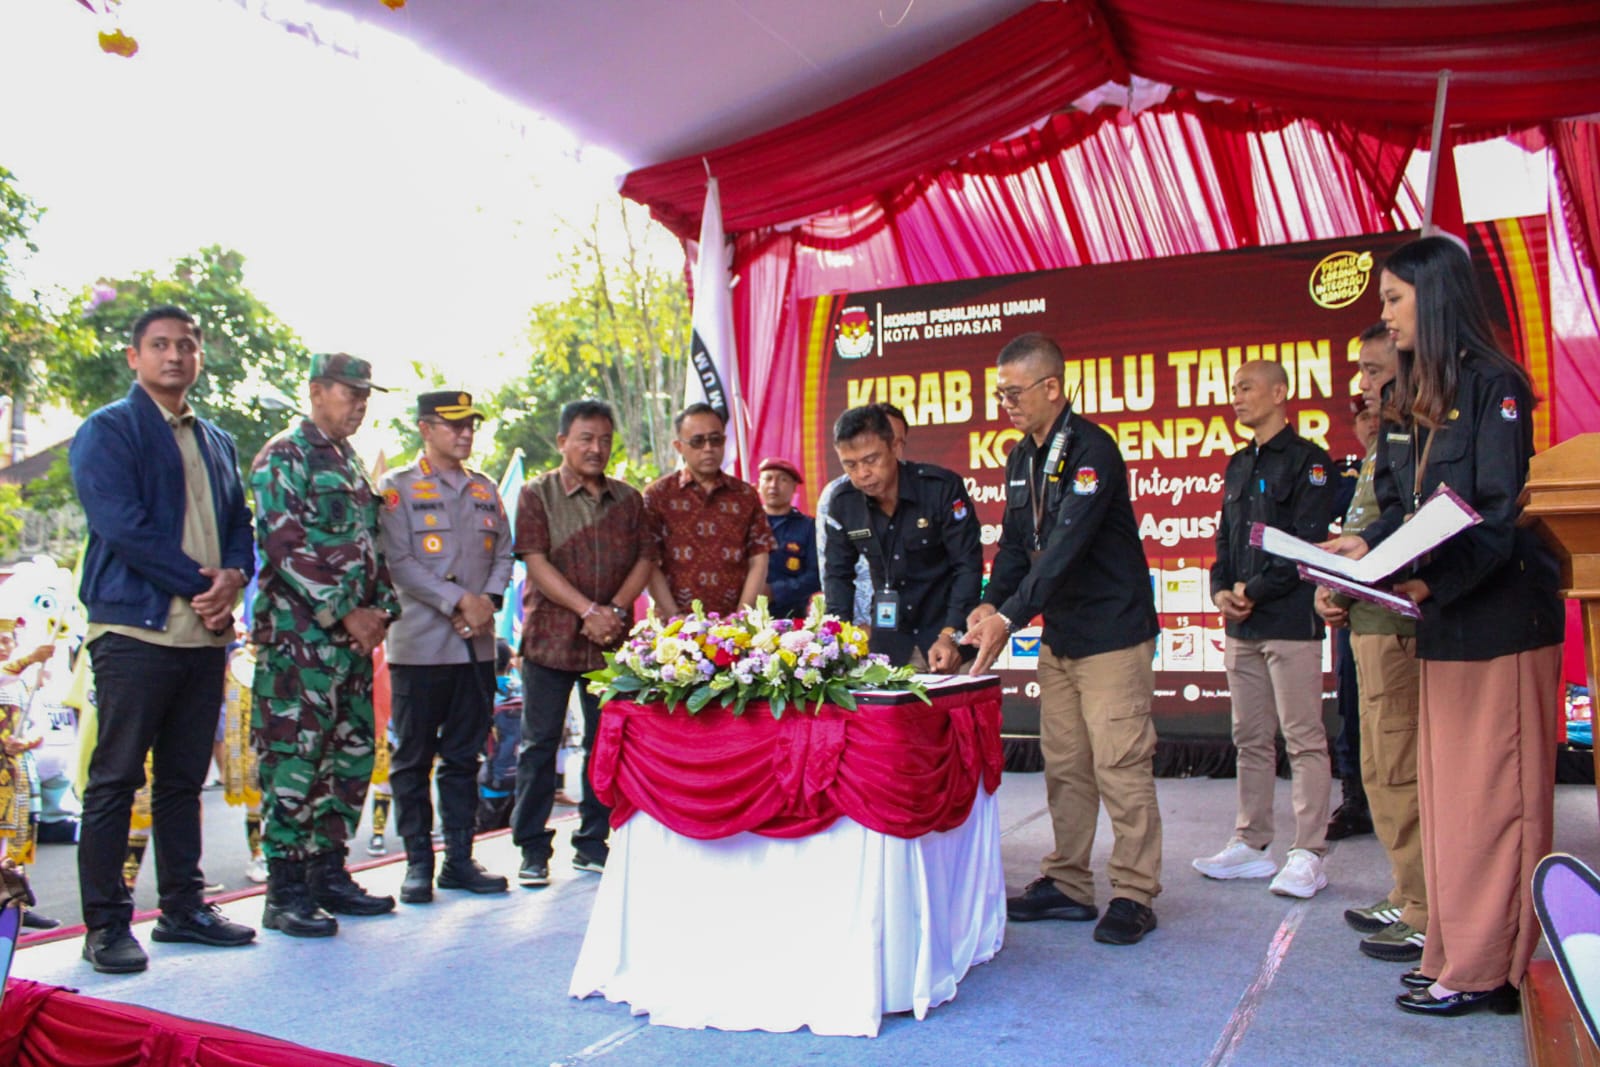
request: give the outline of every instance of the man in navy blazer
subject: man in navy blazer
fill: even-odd
[[[223,693],[226,645],[232,640],[234,603],[255,569],[251,522],[231,436],[195,414],[186,399],[203,366],[202,333],[191,314],[176,306],[148,310],[134,325],[126,359],[136,378],[126,397],[94,412],[75,435],[70,451],[71,472],[90,529],[79,593],[90,620],[86,642],[96,681],[98,728],[83,804],[78,860],[86,939],[83,953],[98,972],[143,972],[148,958],[130,930],[134,901],[121,876],[133,797],[144,781],[144,756],[152,754],[152,820],[161,914],[151,935],[156,940],[229,947],[253,941],[254,929],[228,920],[202,897],[200,799]]]

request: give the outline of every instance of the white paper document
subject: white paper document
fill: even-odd
[[[1252,543],[1271,553],[1353,582],[1370,585],[1390,575],[1458,533],[1482,521],[1480,516],[1448,487],[1442,485],[1400,528],[1357,561],[1327,551],[1275,528],[1254,523],[1251,534]]]

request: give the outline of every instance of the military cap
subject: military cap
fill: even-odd
[[[417,418],[433,416],[452,421],[474,418],[482,419],[486,417],[484,413],[473,406],[471,394],[454,390],[445,390],[423,393],[418,396],[417,407]]]
[[[371,366],[369,362],[345,353],[317,353],[311,358],[310,379],[340,382],[355,388],[388,392],[386,388],[375,385],[371,379]]]
[[[802,474],[796,465],[784,459],[775,457],[769,457],[761,461],[758,468],[758,475],[772,469],[788,475],[795,480],[797,484],[804,484]]]

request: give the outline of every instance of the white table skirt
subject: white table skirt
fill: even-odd
[[[955,996],[957,984],[971,966],[991,959],[1002,947],[1006,913],[997,803],[981,786],[969,819],[958,829],[908,840],[877,833],[843,817],[823,833],[797,839],[777,839],[746,833],[715,841],[698,841],[672,832],[641,811],[616,832],[568,994],[577,998],[600,993],[663,1026],[789,1032],[806,1025],[816,1034],[877,1036],[882,1013],[912,1011],[917,1018]]]

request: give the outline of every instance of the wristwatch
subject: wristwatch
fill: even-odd
[[[632,613],[630,609],[614,603],[609,603],[607,606],[617,617],[621,623],[625,626],[629,625],[632,621]]]

